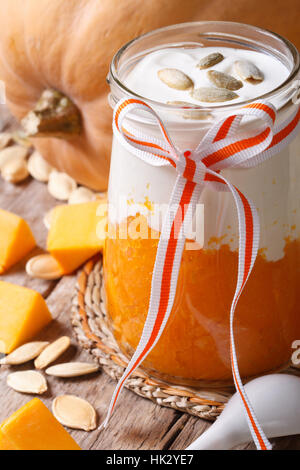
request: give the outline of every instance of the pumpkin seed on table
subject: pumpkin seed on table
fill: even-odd
[[[193,83],[192,79],[183,72],[177,69],[173,68],[166,68],[158,71],[158,76],[161,81],[171,88],[179,90],[187,90],[193,87]]]
[[[60,172],[53,170],[49,177],[48,186],[48,190],[51,195],[55,198],[59,200],[68,200],[72,192],[77,188],[77,184],[74,179],[65,173]]]
[[[232,100],[239,97],[238,96],[235,92],[234,92],[230,90],[218,88],[202,87],[201,88],[195,89],[191,92],[191,96],[196,100],[204,102],[208,102],[212,103],[219,102],[224,102]]]
[[[12,373],[7,376],[7,385],[11,388],[18,392],[24,393],[41,394],[47,391],[48,387],[47,386],[47,382],[43,375],[36,371],[22,371],[20,372],[16,372]]]
[[[37,180],[44,183],[48,182],[49,178],[50,175],[53,170],[53,167],[46,162],[46,161],[38,151],[34,151],[30,157],[29,157],[27,165],[28,169],[29,172],[32,177]]]
[[[0,365],[19,365],[25,363],[34,359],[49,345],[49,342],[35,341],[37,342],[33,342],[27,343],[21,346],[5,357],[0,360]]]
[[[253,84],[257,84],[263,81],[264,77],[263,74],[256,65],[249,61],[245,60],[239,60],[234,63],[234,69],[241,79]]]
[[[216,52],[214,53],[212,53],[202,58],[198,64],[197,67],[201,69],[206,69],[219,63],[224,60],[224,56],[220,53]]]
[[[9,162],[17,160],[24,161],[26,158],[28,153],[28,149],[25,148],[17,145],[13,145],[13,146],[8,147],[0,151],[0,170]]]
[[[213,84],[219,88],[224,88],[232,91],[237,90],[243,87],[243,83],[232,76],[226,73],[220,72],[215,70],[211,70],[207,72],[207,75],[209,79]]]
[[[80,429],[86,431],[91,431],[96,429],[96,412],[94,408],[90,403],[83,399],[73,395],[63,395],[55,398],[52,405],[52,410],[53,414],[58,421],[63,425],[73,429]]]
[[[47,280],[53,280],[61,278],[64,274],[60,266],[56,260],[49,254],[44,254],[33,257],[27,263],[25,268],[27,273],[30,277],[35,278]]]
[[[28,178],[29,174],[26,161],[22,159],[11,159],[13,160],[7,162],[2,166],[1,171],[1,175],[5,181],[15,184],[19,183],[23,181]]]
[[[63,336],[52,343],[47,345],[47,346],[36,359],[34,363],[36,369],[43,369],[56,360],[60,356],[70,347],[71,341],[69,337]]]
[[[58,377],[64,378],[68,378],[81,376],[93,373],[99,371],[99,366],[95,364],[79,362],[71,362],[55,365],[45,370],[46,374]]]
[[[89,189],[85,187],[80,187],[76,189],[75,189],[71,194],[68,201],[69,204],[75,204],[84,203],[92,201],[96,199],[95,193]]]

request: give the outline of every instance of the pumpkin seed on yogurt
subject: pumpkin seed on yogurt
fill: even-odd
[[[202,58],[198,64],[197,67],[201,69],[206,69],[211,67],[223,61],[224,57],[221,53],[217,52],[214,52]]]
[[[209,103],[224,102],[232,100],[239,97],[234,91],[221,88],[205,87],[200,87],[200,88],[192,90],[190,94],[196,100]]]
[[[261,72],[257,66],[250,61],[246,60],[239,60],[234,63],[234,69],[235,71],[241,79],[248,82],[253,84],[257,84],[263,81],[264,77],[262,72]]]
[[[220,72],[215,70],[211,70],[207,72],[207,75],[209,79],[213,84],[219,88],[224,88],[232,91],[237,90],[243,87],[243,83],[232,76],[226,73]]]
[[[173,68],[166,68],[158,71],[158,76],[161,81],[165,84],[171,88],[179,90],[187,90],[193,87],[193,82],[191,78],[183,72],[180,70]]]

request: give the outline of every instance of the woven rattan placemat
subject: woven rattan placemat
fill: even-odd
[[[116,381],[120,378],[128,362],[126,357],[120,350],[109,327],[103,297],[102,258],[98,256],[86,263],[78,278],[72,304],[72,324],[79,344],[90,353],[108,375]],[[197,389],[171,385],[149,376],[144,370],[137,369],[126,382],[125,386],[140,396],[147,398],[160,405],[179,410],[204,419],[213,420],[220,414],[232,393],[229,389],[217,390]],[[299,374],[299,370],[290,368],[289,373]]]

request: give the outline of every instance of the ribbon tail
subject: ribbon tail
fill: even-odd
[[[158,246],[156,258],[152,278],[150,302],[147,316],[139,343],[130,361],[118,383],[114,391],[110,404],[106,418],[100,428],[106,427],[113,412],[118,399],[126,381],[135,369],[140,365],[157,343],[164,329],[170,315],[173,306],[176,290],[178,277],[185,241],[184,228],[188,226],[192,221],[195,211],[196,205],[199,199],[201,191],[201,186],[189,181],[182,177],[178,176],[173,190],[166,214],[165,214]]]
[[[230,311],[230,344],[231,364],[235,386],[238,393],[242,401],[250,431],[258,450],[271,450],[272,446],[268,440],[260,425],[244,388],[239,372],[235,343],[234,336],[234,315],[236,306],[253,268],[257,254],[259,245],[259,221],[256,209],[252,202],[247,199],[241,192],[222,176],[218,173],[217,177],[223,180],[233,195],[237,210],[239,226],[239,252],[238,275],[236,288]]]

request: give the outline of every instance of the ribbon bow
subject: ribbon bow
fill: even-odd
[[[185,242],[183,227],[191,223],[203,186],[210,185],[214,189],[231,191],[237,210],[239,226],[239,255],[237,284],[230,311],[230,352],[233,377],[236,389],[241,398],[253,439],[258,449],[266,450],[272,447],[259,424],[243,386],[239,372],[233,331],[234,315],[237,303],[253,267],[257,254],[259,243],[259,221],[257,212],[252,202],[247,198],[219,172],[226,168],[247,168],[255,166],[277,153],[292,140],[298,131],[300,118],[300,107],[298,107],[290,118],[275,129],[276,111],[272,104],[264,101],[257,101],[245,106],[232,115],[224,118],[212,126],[195,150],[180,151],[174,144],[157,113],[147,104],[140,99],[123,99],[117,104],[114,112],[113,127],[114,135],[128,151],[149,164],[155,166],[172,165],[178,174],[169,202],[169,208],[163,221],[152,278],[150,301],[147,316],[139,343],[131,359],[114,392],[103,427],[107,424],[126,380],[143,361],[157,343],[167,322],[173,306],[182,254]],[[128,113],[138,110],[144,110],[155,118],[163,137],[163,141],[141,134],[135,130],[130,131],[123,126],[123,122]],[[238,132],[241,122],[245,116],[255,118],[255,124],[259,119],[260,125],[249,135],[242,135]],[[178,206],[177,212],[170,209]]]

